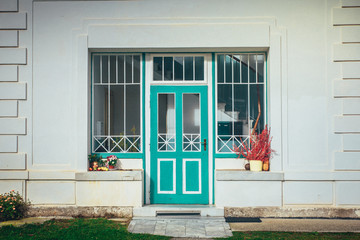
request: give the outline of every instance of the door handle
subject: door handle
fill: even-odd
[[[204,151],[206,151],[207,147],[207,139],[204,139],[204,141],[199,143],[204,144]]]

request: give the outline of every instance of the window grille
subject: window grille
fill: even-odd
[[[93,54],[92,61],[92,152],[99,153],[117,153],[138,152],[142,152],[141,125],[141,72],[140,55],[118,54]]]
[[[249,136],[255,132],[260,132],[265,126],[266,103],[265,98],[265,54],[217,54],[217,76],[216,80],[217,96],[216,127],[217,137],[217,152],[222,153],[226,152],[230,154],[235,146],[240,146],[242,141],[244,142],[249,141]]]

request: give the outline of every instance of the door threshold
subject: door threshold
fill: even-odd
[[[183,215],[203,217],[224,217],[224,207],[217,207],[213,205],[177,205],[155,204],[147,205],[142,207],[134,208],[133,211],[133,217],[155,217],[163,215],[173,215],[171,216],[179,215],[177,216]]]

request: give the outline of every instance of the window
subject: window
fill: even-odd
[[[172,56],[157,56],[153,57],[153,81],[156,82],[175,82],[182,82],[186,83],[204,81],[205,77],[204,56],[184,55],[176,55]]]
[[[259,133],[265,126],[266,113],[265,98],[266,84],[265,75],[265,54],[217,54],[217,77],[216,82],[217,96],[216,127],[217,152],[223,153],[224,152],[230,153],[235,146],[239,146],[242,141],[248,141],[250,135],[255,131]]]
[[[114,153],[141,152],[141,120],[141,72],[140,55],[118,54],[93,54],[92,59],[92,152],[99,153]]]

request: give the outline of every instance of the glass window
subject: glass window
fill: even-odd
[[[265,111],[266,107],[265,94],[265,82],[264,78],[265,54],[217,54],[217,110],[216,114],[217,136],[217,152],[226,153],[231,153],[234,146],[239,146],[242,141],[247,141],[250,135],[255,132],[260,133],[263,129],[265,125]]]
[[[92,99],[92,152],[99,153],[113,153],[136,152],[141,152],[141,76],[140,55],[102,54],[94,54],[92,61],[93,66]]]
[[[177,56],[159,56],[153,57],[153,80],[157,82],[160,81],[179,81],[183,82],[196,81],[205,81],[205,63],[204,65],[205,60],[204,56],[181,56],[175,55]]]

